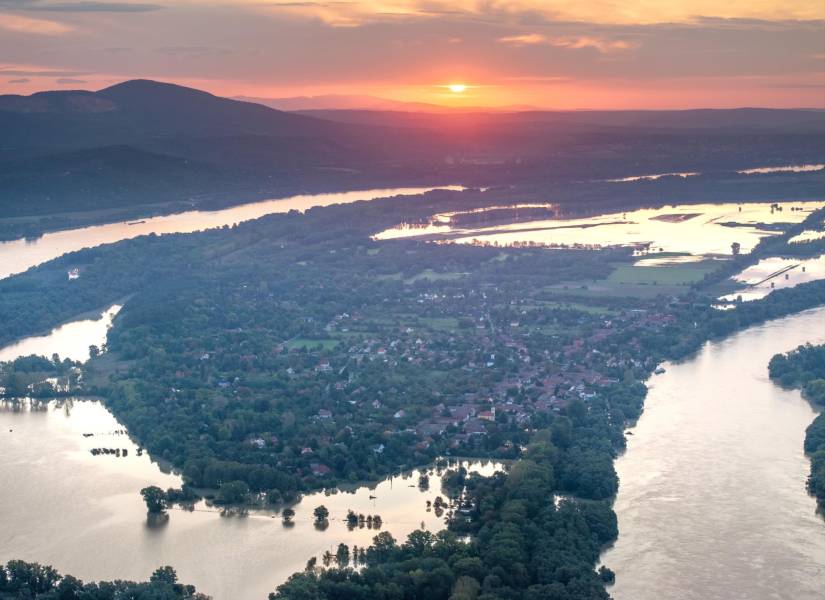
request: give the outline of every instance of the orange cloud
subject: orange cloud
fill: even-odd
[[[4,29],[9,31],[29,34],[48,35],[58,35],[67,33],[72,31],[72,27],[55,21],[31,18],[17,15],[7,14],[0,13],[0,29]]]
[[[532,33],[498,38],[499,42],[516,46],[531,45],[548,45],[557,47],[574,49],[593,48],[603,53],[630,49],[638,46],[637,44],[623,40],[614,40],[590,36],[573,36],[551,37],[540,34]]]
[[[550,43],[555,46],[560,47],[577,49],[586,48],[594,48],[601,52],[605,53],[622,50],[625,50],[637,47],[637,44],[623,40],[612,40],[585,36],[583,37],[569,36],[567,37],[561,37],[553,39]]]
[[[365,23],[403,18],[458,16],[494,17],[499,20],[521,14],[530,14],[557,21],[622,24],[689,23],[703,17],[712,17],[726,19],[804,20],[825,20],[825,3],[820,0],[799,0],[793,3],[782,0],[692,0],[688,2],[673,0],[592,0],[588,2],[572,2],[568,0],[510,0],[503,2],[484,0],[334,0],[325,1],[258,0],[260,6],[271,7],[320,20],[335,26],[357,26]]]
[[[505,44],[520,45],[533,45],[544,44],[548,42],[547,37],[543,35],[533,33],[535,34],[525,34],[501,37],[497,40]]]

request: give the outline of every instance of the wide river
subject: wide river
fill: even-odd
[[[119,241],[147,234],[186,233],[235,224],[274,213],[283,213],[292,210],[303,211],[315,207],[403,195],[415,195],[436,189],[463,189],[459,186],[443,186],[439,188],[426,187],[416,188],[395,188],[295,196],[244,204],[220,210],[210,211],[195,210],[174,214],[91,226],[48,233],[33,240],[20,239],[0,243],[0,279],[4,278],[65,254],[85,248]]]
[[[677,364],[665,364],[666,373],[652,378],[644,412],[628,441],[627,452],[616,462],[621,484],[616,504],[620,534],[615,546],[603,555],[603,562],[617,573],[617,582],[610,592],[618,600],[819,600],[825,597],[825,520],[815,513],[816,503],[804,490],[810,463],[803,452],[804,431],[816,414],[798,391],[781,389],[768,379],[767,363],[774,354],[795,348],[802,343],[825,343],[825,306],[757,326],[720,341],[706,344],[694,358]]]

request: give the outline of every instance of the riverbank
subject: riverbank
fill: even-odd
[[[118,223],[135,224],[141,220],[172,216],[192,211],[213,212],[266,201],[282,201],[297,196],[313,196],[353,192],[372,189],[395,189],[407,187],[426,187],[430,189],[442,187],[455,187],[455,183],[443,183],[443,178],[433,185],[427,185],[426,178],[412,178],[372,179],[367,183],[358,181],[316,185],[312,187],[300,186],[262,188],[258,187],[252,190],[234,190],[210,195],[202,194],[184,199],[153,203],[143,203],[128,207],[116,207],[84,211],[76,211],[0,218],[0,242],[13,242],[24,238],[30,242],[39,239],[45,234]]]
[[[350,191],[300,195],[249,202],[233,202],[228,208],[196,206],[187,206],[185,211],[146,217],[142,219],[113,221],[105,218],[103,224],[92,224],[76,228],[61,229],[29,240],[17,239],[0,243],[0,280],[71,252],[151,234],[190,233],[227,226],[231,226],[268,215],[296,210],[302,212],[315,207],[349,203],[398,196],[414,196],[438,189],[451,190],[462,190],[462,186],[446,185],[441,187],[378,188]]]
[[[809,492],[817,498],[820,513],[825,517],[825,414],[823,410],[825,406],[825,345],[814,345],[806,344],[786,353],[776,355],[770,360],[769,369],[771,378],[782,386],[801,390],[802,395],[810,402],[818,414],[806,430],[804,449],[811,462],[810,474],[807,483]]]

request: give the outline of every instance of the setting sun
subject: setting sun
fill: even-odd
[[[467,86],[464,84],[449,84],[448,89],[452,92],[458,94],[460,94],[467,90]]]

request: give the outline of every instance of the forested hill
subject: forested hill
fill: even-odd
[[[0,150],[0,216],[32,215],[208,198],[224,194],[263,196],[310,187],[320,191],[366,184],[356,176],[356,170],[394,154],[382,127],[355,126],[281,112],[261,105],[222,98],[191,88],[143,80],[129,81],[97,92],[77,91],[45,92],[27,96],[0,96],[0,129],[3,141]],[[377,168],[369,174],[378,180]]]

